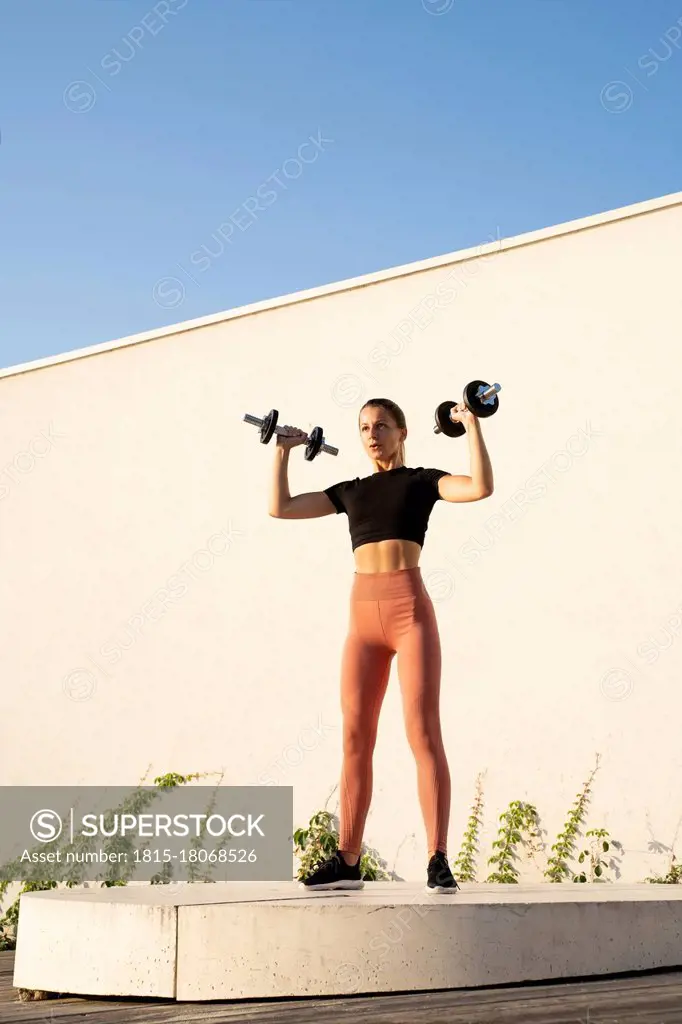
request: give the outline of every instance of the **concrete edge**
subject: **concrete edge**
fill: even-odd
[[[22,374],[187,332],[200,328],[327,296],[429,271],[438,268],[538,243],[669,208],[682,204],[682,191],[664,196],[578,219],[506,239],[499,239],[490,243],[326,285],[285,295],[134,335],[9,367],[0,370],[0,379]]]

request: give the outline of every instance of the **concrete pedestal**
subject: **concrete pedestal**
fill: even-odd
[[[14,986],[90,996],[164,997],[187,1001],[401,992],[506,984],[682,966],[682,887],[646,884],[466,885],[455,895],[428,895],[420,883],[368,883],[362,891],[309,893],[293,882],[189,884],[55,890],[22,895],[14,977]]]

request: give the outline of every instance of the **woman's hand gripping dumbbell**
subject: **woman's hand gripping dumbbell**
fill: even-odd
[[[464,435],[475,418],[484,418],[493,415],[499,407],[498,393],[501,389],[501,385],[497,383],[492,385],[480,380],[476,380],[469,383],[464,389],[463,400],[459,403],[448,401],[441,403],[435,411],[436,426],[433,433],[442,433],[451,437],[456,437]]]
[[[323,435],[322,427],[316,426],[309,435],[297,428],[287,426],[283,427],[277,425],[278,413],[277,409],[272,409],[265,417],[260,418],[248,413],[243,416],[244,421],[258,428],[261,443],[267,444],[273,436],[277,436],[277,447],[287,450],[302,444],[306,445],[305,457],[306,461],[311,461],[321,452],[335,456],[338,455],[338,449],[327,444]]]

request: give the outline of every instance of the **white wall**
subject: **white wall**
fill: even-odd
[[[442,718],[453,783],[450,850],[457,853],[478,772],[485,770],[485,858],[498,815],[512,798],[536,803],[551,843],[599,751],[603,756],[588,824],[606,827],[625,846],[622,880],[638,880],[667,860],[647,852],[652,839],[670,845],[682,815],[681,711],[680,454],[679,242],[682,211],[679,198],[659,208],[526,244],[524,238],[464,262],[456,255],[430,269],[173,333],[150,341],[5,376],[0,382],[0,655],[2,694],[0,785],[136,784],[143,774],[225,770],[225,783],[294,785],[295,827],[321,807],[339,776],[341,743],[338,679],[353,566],[345,516],[298,522],[275,521],[266,514],[272,455],[240,417],[278,406],[282,421],[307,427],[320,421],[341,455],[305,463],[300,448],[292,457],[292,493],[369,472],[356,431],[358,408],[371,395],[391,396],[407,411],[407,462],[467,473],[467,443],[433,435],[433,409],[442,399],[457,399],[466,380],[478,377],[503,383],[500,413],[483,425],[497,480],[493,497],[475,504],[435,506],[421,564],[436,606],[443,646]],[[425,852],[413,760],[404,736],[395,670],[381,719],[375,765],[375,795],[365,837],[404,879],[423,877]],[[131,620],[139,629],[129,650],[121,650]],[[395,328],[411,317],[408,341]]]

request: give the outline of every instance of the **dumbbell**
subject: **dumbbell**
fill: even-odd
[[[476,417],[483,418],[493,415],[499,407],[499,400],[496,395],[501,389],[501,385],[497,383],[490,385],[486,381],[474,380],[465,387],[463,394],[463,403]],[[457,407],[459,403],[447,401],[440,404],[435,411],[436,426],[433,433],[442,433],[450,437],[457,437],[462,435],[467,431],[461,422],[453,422],[450,417],[451,411]]]
[[[259,428],[260,440],[263,444],[268,444],[274,434],[283,435],[285,432],[283,428],[277,426],[279,412],[275,409],[271,409],[265,417],[260,418],[247,413],[242,420]],[[311,461],[321,452],[336,456],[340,450],[327,444],[323,435],[322,427],[316,426],[308,437],[305,449],[305,461]]]

